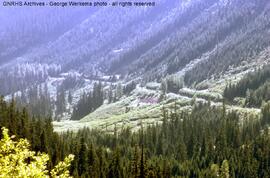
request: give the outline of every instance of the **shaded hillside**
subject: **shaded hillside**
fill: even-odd
[[[71,8],[73,9],[68,9],[50,8],[46,9],[42,8],[27,8],[23,7],[15,8],[7,8],[0,5],[0,20],[1,18],[0,37],[1,42],[0,45],[0,65],[11,61],[18,57],[22,56],[34,49],[40,46],[48,43],[57,39],[61,35],[80,23],[91,14],[95,11],[95,9],[91,10],[81,9]]]
[[[156,7],[142,8],[100,8],[88,10],[83,8],[71,10],[62,10],[55,19],[58,9],[35,11],[29,11],[23,17],[19,16],[24,10],[19,11],[11,16],[12,23],[4,20],[1,28],[0,39],[5,42],[1,44],[1,62],[16,60],[16,64],[25,62],[47,64],[56,64],[61,66],[61,72],[76,70],[89,75],[124,74],[128,80],[137,77],[142,77],[146,81],[156,80],[169,74],[180,73],[185,74],[185,82],[189,85],[200,82],[213,76],[217,77],[232,66],[236,67],[244,61],[251,61],[269,45],[269,27],[270,23],[269,4],[267,0],[254,0],[248,1],[237,0],[233,1],[217,0],[169,1],[165,0],[159,0]],[[0,13],[0,18],[5,19],[5,14],[12,14],[13,10],[5,9],[5,13]],[[14,65],[11,61],[1,68],[11,69]],[[195,60],[196,64],[190,65]],[[190,66],[187,71],[186,66]]]
[[[176,24],[174,33],[168,33],[169,36],[164,38],[161,42],[152,48],[141,56],[138,60],[132,61],[132,65],[128,65],[129,72],[133,74],[139,73],[149,80],[154,80],[165,75],[179,72],[187,65],[197,59],[201,60],[197,65],[193,66],[193,69],[185,75],[185,82],[189,85],[195,82],[199,82],[208,78],[212,77],[212,75],[219,76],[220,72],[225,72],[231,66],[238,66],[241,62],[251,60],[269,45],[269,3],[266,1],[252,1],[240,3],[240,1],[233,1],[228,4],[221,4],[214,3],[206,9],[200,9],[196,17],[183,26]],[[194,2],[192,9],[196,7]]]

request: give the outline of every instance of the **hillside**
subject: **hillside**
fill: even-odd
[[[0,5],[0,127],[3,131],[0,137],[0,175],[15,177],[21,173],[30,176],[31,172],[49,177],[100,178],[165,178],[176,177],[199,178],[270,178],[270,48],[270,0],[153,0],[155,6],[129,7],[139,0],[121,1],[107,0],[94,2],[103,6],[71,7],[60,6],[67,0],[50,1],[41,0],[45,3],[59,5],[52,7],[16,7]],[[23,167],[30,171],[21,172]]]
[[[249,1],[237,0],[233,1],[225,0],[210,0],[174,1],[158,0],[156,7],[138,8],[121,7],[117,8],[76,8],[60,10],[58,8],[30,10],[24,15],[20,15],[26,11],[23,7],[18,10],[1,7],[0,19],[3,19],[0,36],[2,43],[0,54],[1,63],[0,68],[0,93],[8,99],[15,95],[21,106],[26,106],[36,114],[44,114],[43,110],[51,110],[45,115],[52,115],[55,120],[69,120],[82,96],[92,91],[95,83],[101,82],[104,90],[104,104],[95,111],[91,110],[87,111],[90,115],[83,118],[81,123],[94,118],[99,122],[101,117],[111,120],[115,123],[124,118],[128,120],[130,114],[137,118],[136,113],[153,111],[148,117],[152,118],[151,123],[159,120],[157,115],[159,109],[174,101],[184,103],[188,100],[200,99],[205,102],[209,100],[218,105],[223,101],[223,92],[227,85],[237,82],[248,73],[269,63],[269,47],[270,3],[266,0],[253,0]],[[153,93],[157,107],[154,112],[150,103],[142,108],[138,108],[130,103],[135,102],[144,105],[144,97],[139,90]],[[122,104],[126,102],[132,113],[121,113],[127,106]],[[114,95],[114,102],[108,102],[110,94]],[[234,102],[235,107],[244,107],[238,102]],[[259,108],[258,104],[244,106]],[[151,82],[155,84],[154,89],[148,86]],[[140,87],[133,91],[135,84]],[[10,14],[11,21],[6,20]],[[115,106],[118,113],[113,112]],[[103,113],[111,113],[103,117]],[[38,107],[44,108],[37,112]],[[185,105],[191,107],[191,103]],[[155,85],[160,87],[155,89]],[[124,89],[129,91],[119,91]]]
[[[81,9],[66,10],[59,12],[56,8],[49,11],[30,11],[22,17],[18,18],[21,10],[11,17],[13,23],[6,23],[1,36],[6,46],[2,47],[1,59],[8,65],[9,61],[28,62],[51,64],[52,63],[61,65],[63,72],[73,69],[81,70],[85,73],[96,74],[95,72],[129,74],[129,77],[140,76],[148,76],[146,80],[152,80],[163,76],[181,71],[184,67],[196,60],[204,63],[192,69],[199,72],[202,76],[192,76],[189,72],[185,80],[189,85],[196,81],[201,81],[217,73],[221,69],[218,65],[223,66],[222,71],[226,71],[231,66],[238,65],[243,61],[251,60],[268,46],[268,32],[267,27],[269,23],[269,4],[267,0],[259,1],[254,0],[243,3],[239,0],[235,1],[213,0],[209,1],[203,0],[185,1],[179,2],[173,1],[167,4],[165,0],[156,2],[159,6],[145,10],[140,8],[133,9],[131,14],[128,8],[108,9],[99,8],[88,11]],[[5,14],[12,14],[11,10],[4,9],[2,19],[6,19]],[[25,26],[24,30],[14,34],[18,26]],[[28,34],[35,30],[36,38]],[[208,73],[203,73],[206,66],[210,69]],[[58,13],[58,19],[54,20],[53,15]],[[14,45],[15,38],[21,39]],[[17,55],[16,51],[24,51]],[[30,22],[36,25],[29,26]],[[210,67],[215,66],[216,71]],[[43,16],[48,16],[44,21]],[[16,21],[23,23],[19,25]],[[13,49],[9,45],[13,45]]]

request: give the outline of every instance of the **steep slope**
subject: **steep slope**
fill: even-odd
[[[177,0],[167,4],[166,0],[156,1],[159,4],[157,8],[152,7],[146,8],[131,8],[92,8],[88,9],[80,8],[72,10],[66,9],[62,11],[54,8],[46,10],[42,9],[28,11],[25,15],[20,15],[27,10],[21,8],[18,12],[14,9],[5,9],[0,14],[1,19],[6,19],[10,14],[12,22],[4,20],[1,28],[0,39],[4,43],[1,43],[1,57],[2,65],[0,67],[3,73],[7,72],[11,80],[16,80],[17,73],[16,68],[21,68],[25,66],[24,63],[33,63],[33,66],[38,65],[55,65],[60,66],[61,71],[57,74],[71,70],[77,70],[89,75],[102,75],[108,68],[104,59],[112,54],[117,55],[118,51],[121,51],[120,45],[129,39],[134,39],[140,37],[141,32],[146,30],[151,24],[158,14],[159,18],[168,14],[176,5]],[[24,88],[23,86],[17,87],[12,87],[5,83],[5,88],[13,88],[11,92]],[[128,44],[132,49],[136,44],[136,41]],[[23,75],[20,77],[25,79],[28,77]],[[45,80],[37,80],[38,84]],[[6,94],[8,90],[0,92]],[[22,31],[17,29],[22,27]],[[27,85],[31,85],[30,81]]]
[[[22,7],[5,7],[1,5],[0,8],[0,17],[1,21],[0,34],[0,38],[1,42],[0,47],[0,65],[4,63],[10,62],[18,57],[22,56],[26,54],[35,48],[48,43],[48,42],[56,40],[59,36],[68,31],[76,25],[79,24],[86,18],[95,11],[95,9],[91,10],[72,8],[67,9],[51,8],[47,8],[47,9],[35,7],[34,8]]]
[[[214,0],[173,1],[159,0],[156,7],[142,8],[101,8],[86,10],[82,8],[73,10],[67,9],[62,11],[55,9],[35,11],[30,11],[23,16],[19,17],[26,9],[22,9],[11,16],[12,24],[5,20],[0,35],[2,43],[1,62],[14,60],[21,62],[56,64],[62,67],[63,72],[73,69],[79,70],[90,75],[102,75],[102,73],[128,74],[127,78],[142,77],[146,80],[154,80],[167,75],[179,72],[191,63],[200,64],[193,66],[191,71],[187,73],[185,80],[188,85],[202,81],[214,75],[218,76],[220,71],[225,71],[232,65],[238,66],[242,61],[249,61],[268,46],[269,42],[268,36],[269,16],[269,2],[265,0],[260,1],[256,0],[246,1],[238,0],[234,1]],[[0,19],[6,19],[6,14],[12,14],[14,10],[6,9],[0,15]],[[17,26],[22,29],[18,34]],[[57,20],[51,18],[57,14]],[[29,34],[35,34],[30,38]]]
[[[162,88],[154,91],[161,98],[172,91],[179,102],[186,99],[191,100],[196,95],[205,102],[208,98],[219,105],[222,98],[223,91],[228,83],[238,82],[246,73],[269,63],[267,55],[269,51],[270,3],[266,0],[252,0],[248,1],[240,0],[191,0],[179,1],[157,0],[155,7],[140,8],[130,7],[120,7],[116,8],[104,7],[86,9],[82,8],[67,9],[61,10],[54,8],[48,9],[30,10],[23,16],[24,9],[4,9],[0,13],[0,18],[3,24],[0,28],[1,49],[0,54],[0,94],[11,96],[28,90],[32,87],[48,85],[52,86],[48,92],[57,101],[57,91],[65,82],[70,80],[71,86],[63,91],[67,93],[72,91],[76,99],[66,107],[72,108],[84,92],[92,89],[93,82],[99,81],[115,87],[118,81],[123,86],[132,81],[145,89],[148,82],[157,82]],[[73,79],[83,83],[79,85],[69,78],[69,74],[75,74],[80,77]],[[168,81],[173,78],[170,84],[174,89],[169,90]],[[100,108],[108,111],[113,108],[109,106]],[[136,100],[137,96],[126,95]],[[64,113],[63,119],[71,115]],[[6,19],[9,14],[12,21]],[[115,77],[118,80],[110,80]]]
[[[157,45],[152,47],[152,49],[141,55],[141,57],[133,61],[129,68],[129,73],[138,73],[138,68],[140,73],[148,80],[154,80],[160,77],[181,71],[188,64],[198,59],[202,60],[186,75],[185,80],[188,85],[210,78],[213,75],[218,76],[221,72],[225,72],[231,66],[237,67],[243,61],[250,61],[254,58],[269,45],[269,1],[251,1],[245,2],[237,1],[233,1],[226,3],[206,1],[211,5],[205,9],[200,9],[198,15],[182,27],[180,24],[175,26],[176,32],[170,34]]]

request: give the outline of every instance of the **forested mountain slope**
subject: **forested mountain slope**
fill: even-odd
[[[214,75],[216,76],[225,71],[231,66],[237,66],[242,62],[251,60],[269,45],[269,4],[268,0],[235,1],[215,0],[169,1],[161,0],[156,2],[156,7],[142,8],[132,8],[132,12],[129,8],[95,8],[88,10],[83,8],[77,9],[58,10],[53,8],[49,10],[29,11],[23,16],[18,19],[23,10],[16,11],[12,17],[12,24],[6,20],[8,14],[12,14],[15,10],[5,9],[0,15],[4,23],[0,34],[1,44],[1,61],[7,64],[14,59],[18,62],[42,63],[49,64],[53,63],[61,66],[63,71],[74,69],[90,74],[108,73],[113,74],[126,74],[130,77],[135,76],[142,76],[147,80],[154,80],[166,75],[179,72],[192,62],[197,61],[195,65],[185,78],[186,83],[190,84],[204,80]]]
[[[244,105],[250,107],[260,107],[265,103],[263,102],[268,102],[270,99],[270,91],[269,89],[270,85],[269,81],[270,77],[270,66],[268,65],[255,71],[248,74],[239,81],[238,83],[234,84],[229,83],[226,87],[224,91],[224,96],[228,101],[235,102],[240,98],[244,98]]]
[[[27,138],[31,144],[31,149],[38,152],[46,152],[51,157],[48,166],[49,171],[68,154],[74,154],[75,158],[71,165],[70,172],[74,177],[130,178],[134,177],[185,177],[228,178],[257,177],[261,178],[270,176],[270,141],[269,137],[270,111],[270,2],[265,0],[156,0],[156,6],[144,8],[125,7],[109,8],[110,7],[61,9],[55,8],[43,9],[5,8],[0,6],[0,96],[0,123],[0,127],[7,127],[11,133],[17,136],[12,139]]]
[[[118,178],[143,177],[143,178],[156,177],[203,177],[207,178],[226,177],[233,177],[237,178],[246,177],[269,177],[270,173],[269,166],[269,149],[270,143],[268,127],[270,122],[269,118],[270,110],[270,103],[264,105],[262,115],[254,118],[246,118],[245,122],[242,122],[237,112],[226,113],[226,108],[217,108],[206,105],[197,105],[193,108],[191,113],[185,112],[180,112],[176,107],[169,110],[163,110],[163,118],[161,124],[144,127],[142,124],[138,132],[133,132],[128,128],[119,129],[115,128],[113,134],[99,130],[94,130],[84,129],[77,132],[68,132],[60,134],[55,133],[49,119],[30,118],[25,110],[21,111],[17,110],[14,101],[8,104],[0,97],[0,126],[8,128],[11,134],[16,135],[15,139],[22,138],[27,138],[31,144],[31,149],[40,152],[48,153],[50,160],[47,166],[49,170],[68,154],[74,154],[75,158],[71,165],[70,172],[75,178],[80,177],[95,177]],[[4,153],[7,155],[12,153]]]
[[[65,8],[61,9],[57,8],[40,9],[10,8],[1,7],[0,16],[1,21],[0,36],[0,93],[8,98],[15,97],[24,105],[28,105],[31,110],[38,105],[45,108],[52,108],[49,113],[54,113],[61,118],[71,118],[72,112],[78,103],[92,103],[90,102],[79,102],[84,93],[90,97],[94,84],[101,82],[104,93],[101,100],[108,104],[119,101],[120,105],[123,96],[131,98],[135,97],[139,104],[144,100],[143,96],[132,91],[138,86],[145,90],[149,82],[156,82],[154,88],[150,86],[150,93],[154,91],[154,102],[159,103],[172,93],[177,94],[173,98],[186,97],[190,99],[198,93],[204,101],[209,96],[220,103],[225,86],[238,81],[247,73],[269,63],[270,21],[270,3],[266,0],[188,0],[178,1],[158,0],[155,7],[127,7]],[[40,98],[43,102],[35,102]],[[39,103],[34,106],[30,103]],[[97,104],[95,109],[102,104]]]

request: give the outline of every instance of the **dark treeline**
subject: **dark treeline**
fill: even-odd
[[[82,77],[74,75],[69,74],[63,81],[61,85],[61,86],[65,91],[67,90],[74,89],[76,87],[82,87],[85,82]]]
[[[78,120],[82,118],[88,114],[92,112],[96,109],[103,104],[104,97],[103,96],[103,87],[101,82],[97,83],[95,83],[93,87],[93,91],[88,93],[89,94],[84,93],[80,99],[75,107],[74,107],[71,119],[74,120]]]
[[[17,65],[11,68],[9,68],[5,69],[5,68],[1,69],[0,74],[0,95],[8,95],[16,92],[26,90],[29,86],[33,86],[41,83],[46,81],[46,78],[50,76],[55,76],[59,74],[61,70],[59,66],[53,65],[46,65],[42,66],[37,64],[26,64],[24,65]]]
[[[182,112],[178,112],[177,106],[168,111],[163,109],[163,123],[159,125],[153,125],[142,128],[137,132],[132,132],[127,128],[123,128],[111,134],[98,130],[83,129],[76,133],[68,132],[59,135],[53,132],[53,128],[50,119],[38,119],[30,118],[25,110],[21,111],[16,110],[14,100],[8,105],[1,97],[0,104],[0,127],[6,126],[10,130],[11,134],[16,134],[18,138],[27,138],[31,143],[33,149],[37,151],[47,152],[51,157],[49,167],[56,164],[58,160],[62,160],[67,154],[73,153],[75,157],[71,167],[71,172],[74,177],[115,177],[119,178],[124,177],[154,177],[158,178],[177,177],[229,177],[266,177],[270,177],[270,149],[269,151],[270,141],[269,134],[267,128],[270,120],[270,103],[266,104],[262,110],[262,118],[241,121],[237,113],[226,113],[224,108],[214,108],[207,105],[199,105],[195,106],[191,113]]]
[[[23,90],[23,91],[19,93],[14,95],[13,97],[16,101],[16,106],[19,108],[26,108],[28,112],[31,116],[35,116],[50,117],[53,115],[54,105],[54,101],[51,97],[49,92],[47,84],[43,84],[45,85],[37,85],[29,87],[27,90]]]
[[[246,100],[245,102],[246,106],[253,107],[259,107],[264,103],[262,102],[266,102],[270,100],[270,85],[269,81],[265,83],[257,89],[255,90],[248,90],[246,96]]]
[[[247,75],[237,83],[235,84],[230,84],[226,87],[224,92],[224,96],[227,100],[232,101],[236,97],[241,97],[246,98],[245,103],[246,106],[253,107],[261,107],[263,101],[267,101],[270,100],[270,85],[269,81],[270,77],[270,66],[267,66],[254,72],[250,73]]]
[[[0,94],[3,95],[7,95],[13,93],[14,93],[20,90],[24,90],[26,88],[30,85],[37,82],[37,81],[40,82],[40,83],[45,81],[45,77],[47,77],[41,74],[43,73],[34,73],[33,71],[25,72],[25,74],[22,74],[14,69],[13,73],[12,73],[8,70],[4,70],[0,72],[0,83],[1,81],[0,90]]]
[[[77,120],[81,119],[85,116],[94,111],[98,108],[103,104],[105,99],[106,99],[108,103],[111,103],[119,101],[119,100],[123,95],[127,95],[131,93],[136,87],[136,83],[135,82],[131,82],[123,86],[120,82],[116,85],[111,84],[105,91],[104,86],[105,85],[100,82],[98,83],[94,83],[93,91],[92,91],[88,93],[83,93],[83,94],[77,104],[73,109],[73,111],[71,119],[73,120]]]
[[[56,93],[56,98],[51,97],[51,95],[48,88],[48,86],[45,82],[45,84],[36,85],[32,86],[27,89],[13,95],[12,94],[12,98],[16,100],[16,106],[19,108],[26,108],[28,112],[31,116],[50,117],[55,116],[54,119],[57,120],[63,115],[63,113],[67,111],[66,106],[67,102],[71,103],[72,101],[72,95],[70,90],[68,93],[64,90],[63,85],[59,85],[57,88]],[[66,99],[67,93],[68,95],[68,99]]]

